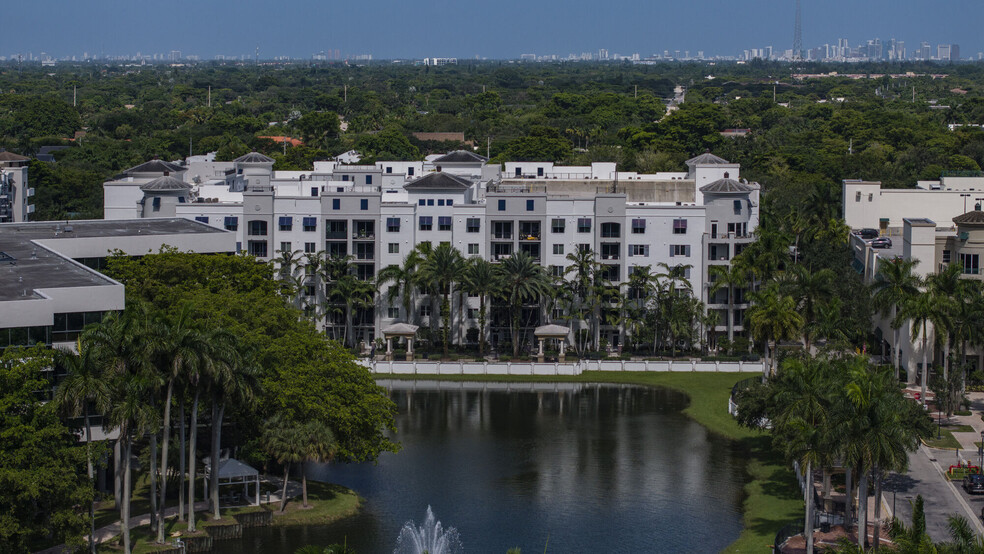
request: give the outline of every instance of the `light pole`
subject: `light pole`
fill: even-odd
[[[984,470],[984,430],[981,433],[981,443],[979,447],[979,453],[981,461],[979,467],[979,472]]]
[[[964,207],[963,208],[963,213],[966,213],[966,208],[967,198],[971,196],[969,193],[963,193],[959,196],[963,198],[963,203]]]

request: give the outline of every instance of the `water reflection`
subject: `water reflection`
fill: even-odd
[[[360,553],[391,552],[403,522],[418,517],[430,504],[446,525],[456,527],[467,552],[502,552],[517,545],[525,551],[542,552],[549,536],[549,552],[679,552],[718,551],[736,538],[741,528],[740,505],[743,461],[729,443],[712,436],[681,414],[687,397],[669,390],[632,387],[575,385],[555,391],[455,390],[434,391],[392,390],[390,394],[399,407],[398,436],[404,447],[400,454],[383,456],[377,465],[323,466],[312,468],[313,476],[352,487],[366,499],[364,514],[330,526],[286,531],[254,530],[241,541],[219,544],[221,552],[284,552],[305,544],[347,543]]]

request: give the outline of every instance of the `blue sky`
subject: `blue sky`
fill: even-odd
[[[319,50],[338,49],[343,55],[369,53],[378,58],[439,56],[513,58],[525,53],[566,55],[606,48],[612,53],[645,55],[666,50],[702,50],[708,55],[734,55],[744,49],[771,45],[781,50],[792,46],[794,0],[563,0],[499,0],[495,2],[436,0],[351,0],[344,2],[321,0],[258,1],[172,0],[166,3],[141,0],[52,0],[45,2],[8,2],[4,9],[5,28],[0,38],[0,55],[44,51],[54,56],[81,55],[83,51],[110,55],[167,52],[173,49],[202,56],[251,54],[258,44],[262,57],[285,55],[304,58]],[[908,0],[803,0],[803,46],[810,47],[848,37],[852,46],[874,37],[903,39],[910,51],[922,41],[960,44],[963,58],[984,50],[984,40],[978,28],[984,25],[984,3],[980,0],[914,1]]]

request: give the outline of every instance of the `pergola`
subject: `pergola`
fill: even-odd
[[[231,459],[221,460],[218,465],[218,487],[225,485],[236,485],[241,484],[243,488],[243,499],[248,497],[248,487],[250,483],[255,484],[255,492],[253,505],[259,506],[260,502],[260,487],[259,472],[255,469],[248,465],[235,459]],[[210,465],[206,465],[205,470],[204,482],[205,496],[208,497],[208,486],[211,474],[211,469]]]
[[[539,346],[538,353],[538,362],[544,362],[544,341],[547,339],[559,339],[559,351],[558,362],[565,362],[565,349],[564,344],[570,333],[570,328],[560,325],[550,324],[537,327],[534,332],[534,336],[538,339]]]
[[[386,340],[386,359],[390,361],[393,360],[392,338],[397,338],[404,337],[407,339],[407,361],[413,361],[413,341],[419,326],[406,323],[394,323],[381,330]]]

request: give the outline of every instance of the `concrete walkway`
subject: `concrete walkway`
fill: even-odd
[[[971,415],[967,416],[960,416],[956,415],[951,418],[952,423],[963,425],[968,425],[974,428],[974,432],[953,432],[952,434],[957,441],[961,443],[961,449],[969,452],[964,452],[965,459],[977,463],[979,462],[978,455],[978,446],[974,443],[981,442],[981,432],[984,431],[984,422],[981,418],[981,414],[984,413],[984,393],[978,392],[972,392],[967,394],[971,402]]]
[[[96,544],[100,544],[120,535],[122,531],[121,521],[116,521],[108,525],[96,529],[94,535]],[[261,481],[276,487],[276,491],[260,497],[260,504],[278,504],[282,498],[281,493],[283,489],[283,479],[269,476]],[[147,513],[129,518],[128,525],[130,529],[150,524],[151,514]],[[287,486],[287,498],[293,498],[299,496],[303,490],[300,483],[288,479]],[[36,554],[64,554],[73,551],[63,544],[35,553]],[[202,513],[209,509],[209,501],[200,501],[195,503],[195,509],[197,513]],[[165,518],[170,518],[178,515],[178,506],[173,506],[165,509]],[[88,534],[82,539],[88,542]]]

